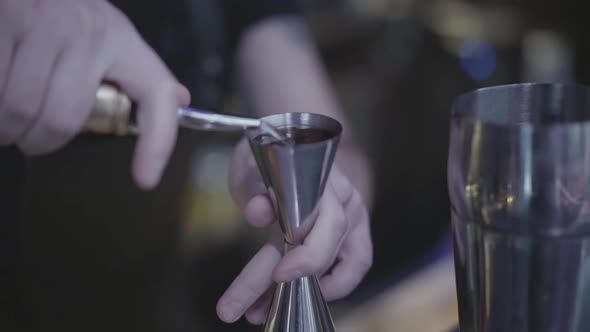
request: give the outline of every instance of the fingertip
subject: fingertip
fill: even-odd
[[[179,105],[183,106],[187,106],[190,104],[191,100],[191,95],[189,90],[183,84],[179,83],[177,83],[177,92]]]
[[[270,287],[262,297],[257,300],[257,302],[246,311],[245,316],[248,321],[249,322],[254,325],[260,325],[264,324],[267,318],[272,302],[275,289],[274,287]]]
[[[217,314],[220,319],[226,323],[233,323],[237,321],[243,314],[244,308],[240,303],[236,302],[223,303],[220,301],[217,305],[216,310]]]
[[[247,221],[254,226],[259,227],[264,227],[269,225],[274,222],[275,218],[274,210],[272,204],[269,199],[267,195],[257,195],[251,199],[247,204],[244,210],[244,215]]]
[[[261,325],[265,322],[266,318],[266,317],[265,313],[260,310],[248,310],[245,315],[246,318],[249,323],[253,325]]]
[[[221,301],[222,300],[219,300],[216,306],[216,313],[219,319],[224,322],[227,323],[231,323],[227,321],[226,322],[226,318],[223,312],[223,307]]]
[[[335,279],[334,275],[328,275],[320,279],[320,288],[324,297],[327,301],[331,301],[340,299],[346,296],[351,293],[354,288],[350,287],[347,288],[342,286],[339,281]]]
[[[176,104],[166,101],[163,96],[159,107],[158,103],[154,103],[140,109],[138,113],[138,120],[140,131],[140,135],[137,141],[134,154],[132,170],[135,180],[139,187],[145,190],[150,190],[156,187],[160,181],[161,177],[170,158],[173,153],[177,138],[178,131],[178,127],[176,114],[166,114],[160,110],[174,109]]]
[[[298,249],[303,249],[299,247],[287,253],[276,267],[273,272],[273,280],[278,283],[283,282],[288,282],[302,277],[308,275],[315,274],[314,270],[310,266],[310,264],[303,261]]]
[[[244,313],[248,309],[257,308],[261,300],[265,298],[273,284],[271,277],[272,271],[282,256],[279,249],[274,235],[250,261],[244,268],[228,288],[218,302],[216,309],[218,315],[221,320],[229,323],[237,321]]]
[[[153,168],[146,167],[144,163],[139,160],[140,158],[136,155],[133,162],[132,171],[133,178],[135,182],[139,188],[145,191],[153,190],[158,184],[160,179],[160,172]]]
[[[174,128],[173,138],[164,137],[168,135],[160,136],[169,142],[166,143],[162,142],[159,144],[150,145],[147,137],[139,139],[136,146],[132,164],[132,171],[134,179],[138,186],[144,190],[152,190],[160,183],[162,175],[174,149],[174,145],[176,140],[176,128]],[[149,138],[153,140],[154,136]]]

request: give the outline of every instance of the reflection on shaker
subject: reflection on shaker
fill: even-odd
[[[453,107],[449,161],[449,191],[453,211],[456,275],[461,331],[519,331],[564,331],[581,332],[590,330],[590,320],[583,319],[579,313],[590,311],[590,281],[587,277],[588,263],[586,247],[590,244],[590,216],[587,211],[590,197],[587,187],[590,176],[590,100],[590,89],[580,85],[548,84],[517,84],[477,90],[459,97]]]

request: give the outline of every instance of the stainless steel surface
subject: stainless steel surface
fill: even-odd
[[[334,325],[330,315],[329,308],[321,293],[318,280],[316,276],[306,276],[287,283],[281,283],[277,286],[267,321],[264,330],[266,332],[277,331],[312,331],[316,332],[325,331],[334,331]]]
[[[186,107],[178,108],[179,124],[184,127],[197,130],[226,131],[244,130],[250,128],[256,128],[260,126],[261,122],[257,119],[247,118],[227,115]]]
[[[299,245],[312,228],[317,212],[317,206],[326,184],[342,130],[341,125],[333,119],[320,115],[308,113],[290,113],[269,116],[262,119],[278,129],[288,127],[324,129],[329,135],[323,140],[314,143],[302,144],[271,144],[260,138],[262,133],[256,129],[250,129],[246,131],[251,147],[276,210],[281,228],[285,236],[286,243],[293,246]],[[278,285],[264,331],[297,332],[311,332],[334,331],[333,323],[326,303],[322,295],[315,276],[309,276]]]
[[[129,97],[116,87],[108,84],[102,84],[97,91],[95,102],[92,108],[89,118],[86,123],[84,129],[90,132],[121,135],[134,134],[139,133],[131,118],[133,104]],[[271,126],[262,122],[258,119],[226,115],[204,110],[187,107],[182,107],[177,110],[179,121],[179,125],[188,128],[197,130],[218,131],[241,131],[250,128],[258,128],[260,127],[278,139],[283,139],[284,137],[278,136]]]
[[[452,208],[452,223],[454,232],[456,277],[461,331],[570,332],[590,331],[590,175],[590,88],[578,85],[548,84],[518,84],[478,90],[459,97],[453,107],[448,168],[449,191]]]

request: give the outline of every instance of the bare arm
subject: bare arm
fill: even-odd
[[[342,123],[344,130],[336,161],[339,168],[346,174],[361,193],[366,204],[370,207],[372,200],[372,179],[368,160],[355,142],[353,131],[342,112],[306,27],[301,18],[293,16],[268,19],[252,27],[244,36],[238,49],[238,67],[240,82],[246,98],[259,117],[276,113],[295,112],[313,112],[333,117]]]

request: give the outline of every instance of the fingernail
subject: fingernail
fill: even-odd
[[[230,302],[223,305],[222,311],[224,320],[230,322],[232,322],[238,319],[241,314],[243,313],[244,307],[240,303],[236,302]]]

